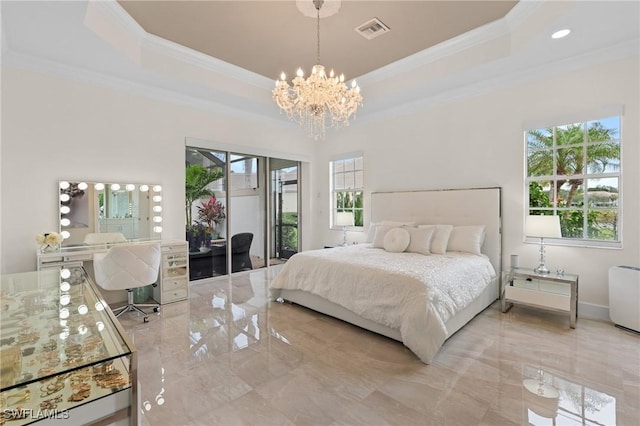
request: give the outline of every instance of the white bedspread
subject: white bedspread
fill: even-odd
[[[302,252],[291,257],[272,282],[271,289],[303,290],[322,297],[351,311],[364,318],[399,330],[404,344],[424,362],[429,364],[447,337],[445,322],[475,299],[495,277],[495,271],[487,257],[463,253],[451,253],[427,256],[414,253],[390,253],[367,244]]]

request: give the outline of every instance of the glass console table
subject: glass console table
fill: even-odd
[[[39,422],[47,423],[67,418],[68,424],[87,424],[97,422],[120,425],[138,425],[137,392],[137,355],[134,347],[82,267],[76,266],[64,266],[38,271],[1,276],[0,297],[0,355],[2,360],[0,368],[0,424],[18,425]]]

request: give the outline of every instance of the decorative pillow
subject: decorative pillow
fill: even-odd
[[[447,251],[466,252],[480,255],[485,235],[484,231],[485,225],[480,225],[478,226],[455,226],[451,232],[448,242]]]
[[[366,242],[372,243],[374,240],[377,226],[381,225],[381,223],[372,223],[374,222],[370,223],[370,224],[367,236]]]
[[[406,250],[410,242],[410,235],[407,229],[403,228],[396,227],[389,230],[384,237],[384,241],[383,246],[386,251],[396,253],[400,253]]]
[[[409,232],[410,238],[410,242],[406,250],[408,252],[418,253],[428,255],[431,253],[430,248],[431,242],[435,228],[414,228],[408,227],[403,229],[405,229]]]
[[[373,242],[375,237],[376,229],[379,226],[393,227],[412,226],[412,227],[416,226],[416,222],[389,221],[380,221],[382,222],[370,223],[369,229],[367,237],[367,242]],[[378,247],[382,249],[382,246]]]
[[[384,226],[380,224],[378,224],[375,228],[375,235],[372,241],[374,249],[375,248],[384,248],[384,239],[386,235],[393,227],[389,226]]]
[[[447,249],[449,237],[453,227],[452,225],[419,225],[418,228],[433,228],[434,230],[433,236],[431,240],[431,245],[430,249],[431,253],[436,254],[445,254]]]

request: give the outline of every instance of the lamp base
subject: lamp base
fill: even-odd
[[[550,270],[543,264],[540,264],[536,269],[535,267],[534,272],[541,275],[545,275],[550,274]]]

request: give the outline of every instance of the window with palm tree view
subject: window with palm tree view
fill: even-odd
[[[363,156],[356,156],[330,162],[332,192],[332,223],[335,227],[337,212],[349,212],[353,213],[354,219],[354,226],[359,227],[363,226]]]
[[[608,245],[619,246],[621,221],[619,200],[621,184],[620,116],[531,130],[525,133],[527,155],[528,215],[560,215],[562,238],[594,242],[598,245]]]

